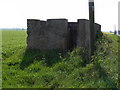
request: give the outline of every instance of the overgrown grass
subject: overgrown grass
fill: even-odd
[[[92,56],[92,61],[88,64],[86,65],[82,57],[81,56],[84,52],[82,48],[77,48],[75,49],[71,52],[63,52],[65,53],[55,51],[43,52],[34,51],[26,50],[26,38],[27,36],[25,31],[3,31],[3,53],[2,51],[3,59],[3,64],[2,66],[3,70],[2,75],[3,73],[2,82],[3,88],[117,88],[118,86],[118,37],[114,35],[103,35],[102,40],[98,40],[96,44],[96,49],[95,54],[96,55]]]

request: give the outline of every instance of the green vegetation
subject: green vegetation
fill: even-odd
[[[3,49],[2,56],[3,54],[2,73],[2,82],[3,88],[55,88],[117,88],[118,86],[118,37],[114,35],[103,35],[102,39],[98,40],[96,43],[96,49],[95,54],[96,55],[92,56],[92,61],[88,63],[90,64],[85,64],[84,60],[81,56],[86,52],[81,48],[77,48],[75,49],[71,52],[65,52],[63,53],[55,51],[42,52],[26,50],[26,40],[27,34],[26,36],[26,31],[3,31]]]

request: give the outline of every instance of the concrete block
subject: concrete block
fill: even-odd
[[[77,37],[77,47],[83,47],[88,49],[89,47],[89,38],[90,40],[89,36],[90,38],[89,34],[90,36],[89,32],[90,34],[89,25],[89,21],[85,19],[78,19],[78,24]]]
[[[46,31],[47,29],[48,41],[48,47],[46,48],[51,49],[59,49],[66,50],[68,47],[68,30],[67,25],[68,27],[67,19],[49,19],[48,18],[47,23],[46,29],[47,27]]]
[[[27,48],[31,49],[42,50],[49,50],[58,49],[62,49],[64,50],[68,48],[68,32],[67,25],[68,27],[67,23],[68,24],[66,19],[48,19],[47,22],[38,20],[28,19],[27,22],[28,27],[27,31],[28,35],[27,42]]]
[[[46,29],[46,22],[44,21],[36,20],[32,19],[28,19],[27,22],[28,27],[27,30],[28,35],[27,40],[27,48],[32,49],[42,49],[42,50],[46,49],[47,42],[48,36],[47,38],[45,27]]]

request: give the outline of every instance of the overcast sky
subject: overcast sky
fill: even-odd
[[[67,21],[77,21],[77,19],[88,19],[89,15],[88,10],[88,0],[0,0],[0,28],[27,28],[27,19],[39,19],[44,20],[52,18],[65,18],[69,20]],[[116,24],[116,29],[119,29],[117,28],[118,26],[118,1],[120,1],[120,0],[94,0],[95,4],[95,22],[101,24],[102,26],[102,31],[114,31]]]

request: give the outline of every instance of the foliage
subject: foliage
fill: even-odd
[[[118,37],[114,35],[103,35],[102,40],[98,40],[96,43],[96,50],[94,54],[94,56],[92,56],[92,61],[88,64],[85,63],[84,59],[86,51],[82,48],[76,48],[71,52],[48,51],[43,52],[37,51],[26,50],[26,40],[27,34],[26,36],[26,31],[3,31],[3,53],[2,51],[3,58],[2,69],[3,67],[2,74],[3,74],[2,78],[3,84],[3,88],[114,88],[118,87]]]

